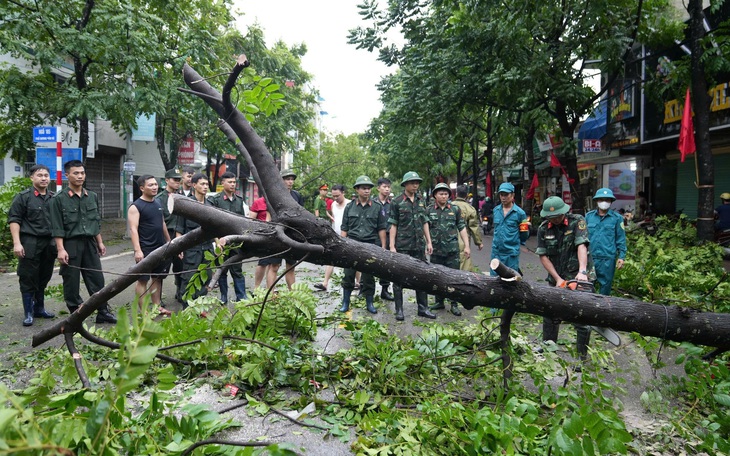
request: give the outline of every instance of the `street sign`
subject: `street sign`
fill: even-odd
[[[36,163],[45,165],[49,168],[51,177],[58,172],[57,165],[57,152],[56,148],[36,148]],[[65,163],[72,160],[82,160],[82,149],[78,148],[62,148],[62,162]]]
[[[123,163],[123,167],[124,171],[128,172],[132,172],[132,173],[136,171],[136,162],[132,161],[126,161]]]
[[[50,142],[56,142],[61,140],[58,137],[58,128],[51,126],[40,126],[36,127],[33,127],[33,142],[39,143]]]

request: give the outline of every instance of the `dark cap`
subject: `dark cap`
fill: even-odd
[[[182,178],[182,177],[178,170],[174,168],[169,170],[165,172],[165,178]]]

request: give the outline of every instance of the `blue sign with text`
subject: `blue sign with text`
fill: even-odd
[[[57,133],[58,128],[51,126],[40,126],[36,127],[33,127],[33,142],[55,142],[59,141]]]

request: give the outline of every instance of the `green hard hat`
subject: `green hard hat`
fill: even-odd
[[[565,214],[570,210],[570,206],[565,203],[560,197],[556,196],[551,196],[544,201],[542,209],[540,213],[541,217],[548,218],[560,215]]]
[[[446,183],[439,183],[433,188],[432,192],[432,196],[435,196],[435,193],[439,190],[445,190],[451,193],[451,189],[449,187]]]
[[[290,177],[294,177],[296,180],[297,175],[290,169],[285,169],[281,171],[281,177],[283,178]]]
[[[366,185],[372,187],[376,186],[375,185],[368,176],[364,175],[362,175],[357,178],[355,183],[352,188],[356,188],[362,185]]]
[[[407,182],[411,181],[415,181],[422,182],[423,179],[419,176],[417,172],[413,171],[410,171],[405,173],[401,182],[401,186],[404,186]]]

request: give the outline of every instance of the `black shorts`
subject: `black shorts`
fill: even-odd
[[[282,257],[270,257],[268,258],[264,258],[259,260],[257,264],[260,266],[275,265],[273,264],[280,265],[282,261]]]
[[[171,259],[162,262],[156,266],[153,270],[150,275],[138,276],[138,281],[142,281],[146,282],[150,280],[151,277],[158,278],[165,278],[168,274],[172,261]],[[149,250],[143,249],[143,254],[145,258],[157,248],[153,248]]]

